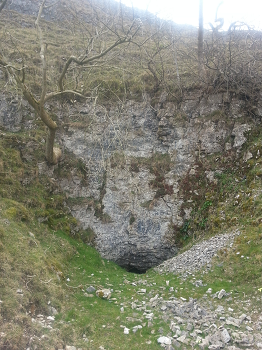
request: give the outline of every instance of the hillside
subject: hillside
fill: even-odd
[[[99,1],[95,4],[78,0],[73,2],[61,1],[43,11],[40,23],[47,45],[47,95],[59,92],[58,80],[67,58],[74,53],[79,57],[96,57],[131,28],[135,29],[133,40],[115,48],[108,55],[82,66],[72,65],[63,81],[63,88],[71,94],[46,101],[45,109],[57,124],[55,146],[63,151],[58,164],[50,165],[46,160],[46,127],[35,111],[22,97],[21,89],[15,84],[14,75],[2,65],[0,75],[0,350],[57,349],[169,349],[262,349],[262,307],[262,156],[261,33],[234,28],[231,32],[205,33],[206,81],[199,81],[197,67],[196,30],[160,20],[144,12],[129,9],[114,2]],[[43,88],[39,38],[34,25],[40,2],[21,0],[9,3],[0,14],[0,60],[7,61],[36,99],[40,99]]]

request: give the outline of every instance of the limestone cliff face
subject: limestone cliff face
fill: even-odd
[[[89,165],[89,187],[82,188],[77,179],[60,183],[69,196],[93,198],[95,205],[74,205],[71,209],[73,214],[85,228],[90,227],[96,232],[96,247],[104,258],[110,259],[129,269],[145,270],[176,254],[178,248],[172,230],[174,226],[181,226],[185,217],[181,217],[181,206],[184,200],[179,194],[179,180],[192,166],[196,158],[233,148],[239,150],[245,141],[244,133],[251,128],[252,122],[246,122],[241,111],[241,102],[232,100],[230,105],[223,101],[223,94],[200,100],[194,96],[190,96],[180,106],[170,103],[164,102],[153,108],[148,100],[143,103],[128,102],[120,107],[111,107],[106,110],[100,107],[83,106],[77,111],[89,117],[90,125],[88,130],[84,132],[70,127],[67,133],[63,134],[63,146],[83,159]],[[189,211],[186,215],[191,216]]]
[[[254,121],[244,116],[243,101],[229,100],[222,94],[201,98],[195,93],[187,96],[180,105],[163,101],[152,108],[150,99],[146,95],[143,103],[130,101],[117,106],[104,107],[90,104],[82,105],[78,104],[63,106],[63,116],[58,105],[50,106],[60,119],[61,129],[57,136],[57,141],[66,149],[72,152],[87,164],[88,172],[88,185],[82,185],[81,179],[73,174],[66,179],[60,181],[60,186],[70,197],[77,198],[71,208],[71,212],[79,221],[84,228],[92,228],[96,235],[95,242],[97,248],[103,257],[112,260],[129,269],[145,270],[175,255],[178,249],[173,227],[182,227],[184,220],[190,219],[190,208],[181,211],[181,206],[185,200],[179,190],[179,180],[189,171],[193,172],[195,160],[213,153],[217,153],[230,150],[240,150],[245,140],[245,132],[254,126]],[[29,129],[33,127],[33,115],[28,108],[19,101],[14,101],[2,96],[0,112],[0,124],[9,130],[16,131],[23,127]],[[72,116],[65,123],[65,115]]]

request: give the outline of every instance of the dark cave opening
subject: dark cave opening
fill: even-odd
[[[147,270],[145,269],[140,269],[136,267],[128,265],[127,267],[123,267],[128,271],[126,272],[137,274],[145,274]]]

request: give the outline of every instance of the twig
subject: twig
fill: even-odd
[[[51,283],[50,282],[54,279],[52,278],[48,281],[43,281],[40,279],[41,282],[45,284]]]

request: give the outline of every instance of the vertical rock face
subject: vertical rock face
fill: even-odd
[[[85,132],[70,128],[63,136],[63,145],[82,159],[89,165],[89,187],[85,189],[87,197],[92,197],[96,205],[76,205],[72,207],[72,213],[82,224],[84,228],[92,228],[96,235],[96,247],[104,258],[110,259],[127,268],[143,271],[175,255],[178,250],[173,228],[183,225],[183,218],[180,213],[183,200],[179,194],[179,180],[192,166],[196,158],[234,148],[240,148],[245,141],[244,133],[251,128],[247,123],[243,123],[236,117],[229,117],[230,109],[226,114],[223,105],[223,95],[213,96],[201,102],[194,96],[179,107],[170,103],[165,103],[159,108],[152,108],[149,103],[129,102],[119,110],[116,106],[106,110],[99,108],[94,110],[88,105],[83,110],[92,120],[91,127]],[[76,196],[75,187],[66,186],[69,196]],[[241,106],[236,102],[230,108],[239,112]],[[193,114],[188,112],[193,109]],[[189,211],[186,215],[191,216]]]
[[[180,180],[187,172],[194,173],[194,162],[209,154],[232,150],[239,150],[245,141],[245,132],[251,128],[253,121],[245,119],[242,110],[242,103],[237,101],[228,102],[222,94],[202,99],[195,94],[188,96],[180,106],[163,101],[153,108],[148,100],[143,103],[129,101],[119,106],[112,106],[105,108],[100,106],[82,105],[68,106],[68,112],[63,107],[63,114],[78,116],[83,121],[84,129],[74,128],[74,123],[69,122],[63,132],[57,135],[63,146],[85,162],[88,168],[88,186],[82,186],[79,178],[73,174],[59,183],[69,197],[79,198],[78,204],[72,205],[71,212],[77,218],[84,228],[91,228],[95,233],[96,247],[103,257],[114,261],[130,270],[144,271],[175,255],[178,249],[174,228],[181,227],[184,221],[190,218],[191,209],[180,210],[184,200],[179,189]],[[32,114],[25,106],[21,109],[17,101],[13,102],[3,97],[0,108],[0,124],[11,131],[19,130],[24,115],[23,127],[28,129],[32,128]],[[208,176],[214,182],[212,170]],[[52,106],[56,111],[59,117],[59,108]],[[61,115],[61,122],[65,121]],[[80,200],[84,197],[85,201]]]

